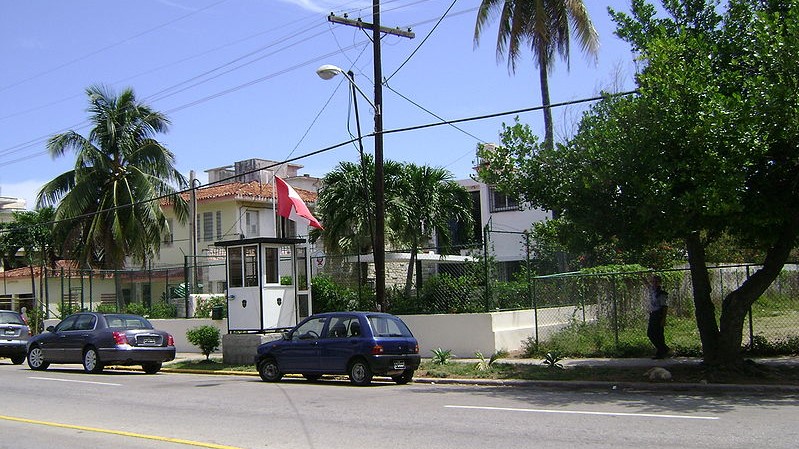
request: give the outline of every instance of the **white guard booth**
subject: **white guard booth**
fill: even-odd
[[[300,320],[308,316],[312,309],[310,286],[310,260],[305,239],[288,238],[257,237],[253,238],[215,242],[216,246],[225,248],[227,255],[227,314],[228,332],[240,332],[263,333],[293,326]]]

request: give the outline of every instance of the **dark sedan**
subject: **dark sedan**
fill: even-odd
[[[148,320],[138,315],[110,313],[81,312],[67,317],[55,326],[48,327],[45,333],[29,338],[27,356],[29,368],[36,370],[44,370],[52,363],[82,363],[86,372],[99,373],[108,365],[141,365],[146,374],[154,374],[160,370],[163,362],[175,359],[174,338],[166,332],[154,329]]]
[[[420,359],[417,341],[401,319],[390,314],[369,312],[334,312],[313,315],[300,323],[280,339],[262,344],[258,348],[255,362],[262,379],[266,381],[278,381],[287,373],[301,374],[306,378],[313,381],[318,379],[324,374],[348,374],[352,384],[367,386],[375,375],[391,377],[397,384],[404,384],[411,381],[415,370],[419,367]]]
[[[26,346],[30,333],[30,329],[22,315],[19,312],[7,310],[0,310],[0,357],[9,357],[13,364],[21,364],[25,360],[26,352]]]

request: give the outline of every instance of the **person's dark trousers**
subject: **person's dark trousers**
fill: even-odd
[[[661,309],[650,313],[648,325],[647,334],[649,339],[656,349],[656,357],[665,357],[668,353],[669,349],[665,342],[664,330],[663,323],[665,310]]]

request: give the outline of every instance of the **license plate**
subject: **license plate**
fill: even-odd
[[[396,370],[405,369],[405,361],[399,360],[395,361],[394,362],[394,369]]]
[[[16,333],[16,331],[12,329],[7,329],[4,331],[4,335],[15,335]]]
[[[142,345],[147,346],[154,346],[158,343],[156,338],[152,337],[144,337],[146,338],[142,338],[141,343]]]

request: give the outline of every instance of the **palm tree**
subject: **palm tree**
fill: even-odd
[[[91,86],[87,91],[92,128],[86,138],[72,130],[52,136],[48,141],[47,148],[53,158],[60,157],[70,150],[75,150],[76,158],[74,168],[58,176],[43,186],[37,197],[39,207],[50,205],[56,206],[56,225],[54,231],[57,239],[62,244],[64,255],[71,257],[85,267],[118,269],[124,267],[126,256],[132,256],[134,261],[143,263],[158,253],[162,236],[169,226],[161,208],[161,200],[172,201],[178,220],[185,221],[187,217],[187,205],[171,184],[184,189],[188,182],[174,167],[175,159],[174,154],[153,138],[155,134],[167,131],[169,121],[165,116],[137,100],[133,91],[128,88],[117,96],[102,86]]]
[[[373,247],[374,225],[374,197],[372,191],[372,181],[374,177],[374,158],[367,154],[362,157],[360,163],[340,162],[337,167],[326,175],[322,182],[323,187],[319,191],[315,212],[324,224],[324,230],[315,229],[311,231],[311,238],[323,238],[326,252],[333,254],[362,254],[371,251]],[[395,162],[385,161],[384,167],[386,199],[391,205],[393,195],[389,193],[393,191],[402,167]],[[393,241],[393,233],[387,228],[386,238]],[[361,269],[360,276],[366,276],[366,271]],[[387,210],[396,209],[387,206]]]
[[[596,57],[599,45],[598,36],[582,0],[482,0],[478,12],[474,36],[475,46],[479,43],[480,34],[484,26],[498,11],[500,14],[497,41],[497,59],[500,60],[506,52],[510,71],[514,73],[520,56],[523,44],[529,44],[539,68],[542,102],[544,110],[545,138],[544,142],[545,148],[554,148],[553,126],[550,103],[548,76],[552,69],[556,51],[568,64],[570,53],[571,31],[575,33],[578,42],[585,54]]]
[[[406,280],[405,293],[409,297],[413,281],[414,268],[419,250],[432,239],[434,232],[438,239],[438,244],[448,247],[452,239],[451,226],[454,222],[464,223],[466,229],[471,229],[471,198],[468,192],[453,180],[451,173],[442,168],[405,164],[399,183],[398,202],[403,205],[388,219],[392,229],[396,229],[403,244],[411,250]]]

